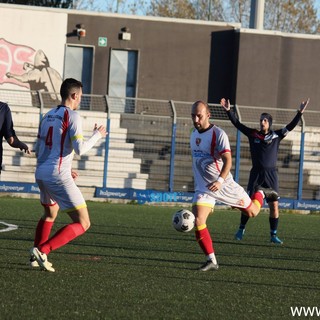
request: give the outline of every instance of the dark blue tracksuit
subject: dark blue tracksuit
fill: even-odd
[[[15,136],[15,132],[13,128],[13,124],[12,119],[11,112],[7,104],[2,102],[0,102],[0,174],[1,172],[2,166],[2,162],[3,148],[2,143],[3,137],[6,139],[11,138],[9,137]]]
[[[281,140],[286,136],[289,131],[292,131],[299,122],[302,114],[299,110],[293,120],[285,127],[276,131],[271,130],[266,135],[257,130],[244,125],[238,120],[233,112],[227,110],[227,115],[235,127],[248,137],[252,161],[252,167],[250,174],[247,190],[249,195],[251,196],[255,189],[255,187],[259,185],[267,188],[271,188],[277,192],[279,191],[277,164],[278,151]]]

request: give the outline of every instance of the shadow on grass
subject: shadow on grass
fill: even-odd
[[[72,261],[87,261],[101,263],[111,258],[130,260],[130,262],[119,262],[119,264],[134,266],[141,266],[141,263],[133,263],[133,261],[156,262],[158,266],[161,263],[172,263],[192,265],[196,264],[196,262],[183,259],[165,259],[163,258],[134,256],[125,254],[121,255],[109,253],[101,253],[93,252],[95,253],[65,252],[53,252],[58,258],[64,256],[62,255],[70,256]],[[311,270],[291,267],[269,266],[268,265],[260,266],[249,264],[243,264],[239,265],[223,262],[225,263],[220,263],[220,267],[228,267],[244,269],[253,269],[277,272],[278,271],[311,273],[318,274],[319,270]],[[20,251],[24,253],[26,263],[20,263],[6,262],[4,267],[0,261],[0,268],[8,268],[8,264],[12,264],[20,267],[25,267],[27,264],[28,254],[25,250],[12,248],[1,248],[13,251]],[[137,249],[109,246],[105,245],[103,248],[130,251],[134,250],[137,251],[151,251],[144,249],[135,250]],[[165,266],[165,268],[189,270],[194,270],[196,269],[178,266]],[[249,258],[253,258],[261,261],[261,256],[246,255]],[[154,264],[148,266],[144,264],[144,267],[155,268]],[[173,253],[171,250],[163,250],[163,252]],[[232,256],[234,255],[220,254],[219,256]],[[193,253],[202,257],[203,257],[202,253]],[[86,245],[86,247],[95,247],[92,245]],[[293,258],[285,260],[298,260]],[[174,254],[187,252],[181,251]],[[85,247],[82,244],[81,247]],[[239,255],[239,257],[244,257]]]

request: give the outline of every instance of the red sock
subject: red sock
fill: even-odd
[[[262,207],[264,200],[263,194],[262,193],[258,191],[259,192],[255,192],[252,196],[251,198],[253,202],[257,204],[257,202],[260,206],[260,208]]]
[[[206,256],[212,253],[214,253],[214,250],[212,241],[211,236],[207,227],[205,225],[198,227],[195,232],[197,241]]]
[[[34,242],[34,247],[37,247],[48,240],[50,235],[51,230],[54,222],[46,221],[41,218],[38,223],[36,229],[35,237]]]
[[[60,229],[54,234],[52,238],[51,238],[40,246],[39,249],[42,253],[48,254],[53,250],[57,249],[61,247],[82,234],[86,231],[80,223],[72,223]]]

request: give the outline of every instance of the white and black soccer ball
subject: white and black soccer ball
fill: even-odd
[[[173,216],[172,224],[175,229],[180,232],[188,232],[192,230],[194,226],[195,222],[195,218],[194,214],[190,211],[185,209],[180,209],[182,210],[177,211]]]

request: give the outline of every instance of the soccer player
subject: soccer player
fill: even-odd
[[[286,136],[288,132],[293,130],[299,122],[304,111],[309,103],[309,99],[302,101],[299,109],[296,115],[290,123],[283,128],[278,130],[272,130],[272,116],[267,113],[262,113],[260,117],[260,130],[249,128],[241,123],[230,109],[230,101],[223,98],[221,102],[222,107],[226,110],[228,116],[233,125],[245,135],[246,135],[249,141],[252,163],[252,167],[249,178],[247,190],[250,196],[259,185],[266,188],[271,188],[278,193],[279,189],[277,165],[278,151],[280,143]],[[270,198],[266,197],[270,212],[269,216],[270,230],[270,242],[277,244],[282,244],[283,242],[277,235],[279,218],[278,199]],[[235,240],[242,240],[249,217],[242,214],[240,220],[240,225],[238,230],[235,235]]]
[[[212,241],[206,222],[209,214],[213,211],[216,201],[229,205],[240,210],[246,215],[250,217],[255,217],[259,212],[265,197],[278,198],[277,193],[271,189],[260,189],[253,193],[251,198],[240,185],[235,182],[230,171],[232,164],[232,159],[230,145],[227,134],[220,128],[210,122],[210,111],[207,103],[200,101],[196,101],[192,106],[191,115],[194,126],[190,139],[190,144],[192,155],[192,162],[195,186],[195,192],[192,207],[192,211],[196,217],[195,224],[195,232],[197,241],[207,258],[207,261],[200,267],[200,271],[217,270],[218,266]]]
[[[15,131],[13,127],[14,126],[13,124],[11,111],[7,103],[0,102],[0,157],[0,175],[2,168],[3,148],[2,144],[3,138],[4,137],[9,145],[14,148],[19,148],[22,152],[22,149],[25,153],[30,154],[30,151],[28,146],[24,143],[20,141],[16,135]]]
[[[34,247],[30,250],[31,258],[30,262],[32,267],[39,266],[43,269],[51,272],[55,271],[47,257],[50,252],[59,248],[85,232],[90,226],[90,221],[87,206],[81,192],[73,180],[78,176],[76,172],[72,170],[71,166],[74,153],[81,155],[90,150],[101,137],[105,137],[107,133],[105,127],[95,125],[92,136],[85,142],[83,138],[81,117],[76,111],[81,101],[82,91],[82,83],[74,79],[70,78],[63,81],[60,90],[61,100],[61,104],[49,111],[42,120],[39,127],[36,148],[37,164],[35,177],[40,189],[40,201],[44,208],[44,213],[37,225],[35,234]],[[59,209],[66,212],[70,217],[72,222],[59,230],[50,238],[49,238],[52,227],[58,213]]]

